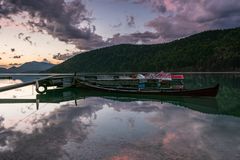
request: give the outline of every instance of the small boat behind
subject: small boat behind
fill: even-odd
[[[106,75],[96,76],[95,79],[87,79],[86,77],[83,79],[78,79],[75,85],[79,87],[86,88],[101,91],[121,93],[126,93],[137,94],[150,95],[177,96],[203,97],[214,97],[217,95],[219,88],[219,83],[215,86],[207,88],[193,89],[185,89],[183,81],[184,79],[184,75],[173,75],[169,73],[159,72],[161,73],[147,73],[143,74],[123,75]]]

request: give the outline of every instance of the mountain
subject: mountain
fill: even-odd
[[[12,67],[8,69],[6,69],[0,68],[0,73],[37,73],[48,69],[54,66],[54,64],[52,64],[45,62],[41,62],[31,61],[33,62],[29,62],[25,63],[22,65],[18,67]]]
[[[234,29],[207,31],[178,40],[169,43],[152,45],[135,45],[125,44],[103,48],[94,50],[77,55],[70,59],[62,63],[51,68],[46,72],[105,72],[146,71],[223,71],[240,71],[240,28],[236,28]]]
[[[6,68],[0,67],[0,73],[4,73],[8,70]]]

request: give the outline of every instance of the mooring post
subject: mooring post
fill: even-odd
[[[37,79],[35,85],[36,86],[36,90],[38,90],[39,86],[39,83]]]
[[[75,86],[76,84],[77,74],[78,73],[74,72],[73,81],[72,82],[72,86]]]
[[[36,99],[36,109],[39,110],[39,105],[40,101],[37,97]]]

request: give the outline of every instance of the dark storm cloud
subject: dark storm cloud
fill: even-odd
[[[45,30],[51,35],[57,38],[62,41],[69,43],[75,43],[78,47],[78,40],[85,41],[91,41],[92,37],[94,38],[95,34],[94,31],[96,30],[95,26],[90,26],[91,19],[89,14],[81,0],[74,0],[66,2],[63,0],[0,0],[0,16],[5,18],[12,14],[22,13],[22,11],[26,11],[30,14],[33,19],[28,22],[28,25],[32,27],[36,27],[40,30]],[[103,39],[97,39],[101,42],[98,43],[102,43]],[[88,25],[81,26],[83,23]],[[91,46],[92,49],[96,46]],[[80,49],[84,49],[83,45],[82,48]]]

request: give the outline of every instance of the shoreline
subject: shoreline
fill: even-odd
[[[240,74],[240,72],[169,72],[175,74],[177,73],[188,74]]]
[[[0,77],[13,76],[53,76],[57,75],[66,76],[71,76],[75,74],[73,73],[0,73]],[[165,73],[178,74],[187,74],[185,75],[190,74],[216,74],[214,75],[219,74],[240,74],[240,72],[167,72]],[[91,72],[93,73],[77,73],[77,75],[80,74],[84,75],[88,74],[92,75],[107,74],[130,74],[147,73],[159,73],[157,72],[113,72],[105,73],[101,72],[97,73]]]

